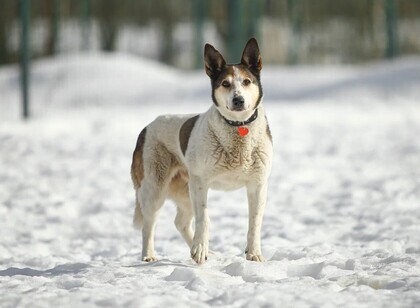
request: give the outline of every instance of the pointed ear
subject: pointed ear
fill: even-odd
[[[247,43],[244,49],[242,56],[241,63],[245,65],[252,71],[259,74],[259,73],[262,68],[262,62],[258,44],[255,38],[251,38]]]
[[[211,45],[210,44],[206,44],[204,50],[204,54],[205,70],[207,74],[210,78],[216,78],[220,73],[224,67],[225,67],[226,63],[222,55]]]

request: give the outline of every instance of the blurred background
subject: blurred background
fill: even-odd
[[[103,307],[188,306],[272,306],[273,298],[291,307],[308,306],[377,307],[420,307],[420,0],[4,0],[0,1],[0,307]],[[175,206],[165,206],[160,213],[156,235],[157,256],[164,262],[145,267],[140,263],[141,235],[132,229],[134,197],[130,175],[131,158],[139,132],[159,115],[180,113],[187,114],[205,112],[212,105],[210,81],[203,68],[203,46],[208,41],[222,52],[228,62],[238,63],[246,41],[252,36],[257,38],[262,52],[264,100],[274,144],[273,166],[268,188],[268,201],[262,232],[263,252],[269,261],[262,267],[242,262],[247,235],[246,193],[242,190],[228,194],[214,191],[209,192],[212,261],[203,269],[191,267],[189,251],[172,222],[176,214]]]
[[[363,67],[369,62],[386,62],[390,59],[411,57],[420,53],[420,1],[410,0],[220,0],[152,0],[1,0],[0,5],[0,90],[2,94],[0,105],[9,114],[17,114],[20,104],[24,118],[29,116],[29,99],[33,109],[50,104],[78,105],[121,101],[135,103],[165,98],[155,95],[157,84],[163,85],[163,75],[168,79],[165,88],[166,99],[171,100],[175,97],[196,99],[208,98],[208,85],[203,71],[203,46],[208,41],[222,52],[229,64],[239,61],[245,42],[252,36],[257,37],[263,56],[264,67],[283,67],[265,83],[270,89],[266,98],[276,100],[293,98],[312,97],[314,93],[330,93],[313,89],[319,86],[319,80],[337,81],[338,75],[329,70],[326,74],[319,70],[307,80],[310,74],[303,74],[308,90],[302,92],[303,80],[297,71],[287,73],[288,66],[307,66],[330,67],[334,66]],[[380,83],[378,95],[388,97],[389,93],[400,96],[412,91],[412,87],[402,91],[402,86],[416,82],[417,75],[411,63],[405,62],[397,65],[400,74],[377,72],[378,77],[354,78],[345,85],[331,85],[335,89],[350,88],[346,85],[371,83],[370,89],[377,89]],[[185,87],[172,83],[181,73],[186,74],[200,72],[200,76],[190,81],[195,86]],[[174,78],[170,77],[169,68],[178,70]],[[124,85],[115,83],[116,76],[125,81]],[[349,80],[346,72],[342,71],[340,76]],[[289,85],[284,87],[288,79]]]
[[[228,61],[235,61],[242,50],[243,45],[250,36],[257,36],[264,54],[264,64],[350,64],[419,53],[420,49],[420,1],[410,0],[269,0],[220,0],[216,1],[202,0],[125,0],[121,1],[109,0],[2,0],[0,4],[0,65],[18,62],[19,56],[19,30],[23,9],[28,11],[30,50],[32,58],[85,51],[120,51],[159,61],[183,69],[202,68],[202,51],[204,42],[211,42],[227,55]]]

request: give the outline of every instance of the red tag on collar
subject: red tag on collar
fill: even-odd
[[[249,129],[248,128],[244,126],[240,126],[239,128],[238,126],[238,132],[241,137],[242,137],[246,136],[249,132]]]

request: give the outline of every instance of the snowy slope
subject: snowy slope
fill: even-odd
[[[34,87],[32,93],[34,119],[25,123],[18,121],[18,76],[15,66],[0,69],[0,307],[82,307],[101,306],[124,307],[208,307],[212,306],[231,307],[415,307],[420,305],[420,89],[420,60],[415,58],[363,67],[331,67],[265,68],[263,74],[266,107],[274,139],[275,153],[267,206],[262,233],[263,252],[268,261],[260,264],[243,260],[247,227],[247,210],[245,192],[210,192],[209,205],[211,222],[210,257],[206,264],[197,267],[190,259],[188,249],[173,225],[176,209],[168,202],[161,211],[156,232],[156,248],[160,261],[149,264],[140,261],[141,237],[131,226],[133,207],[133,192],[129,172],[132,151],[139,131],[159,114],[201,112],[209,107],[209,83],[203,72],[191,73],[181,72],[147,61],[122,55],[89,55],[37,61],[34,66]]]

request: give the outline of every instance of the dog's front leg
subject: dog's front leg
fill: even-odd
[[[263,182],[265,183],[251,184],[247,186],[247,190],[249,210],[249,224],[247,238],[247,247],[245,251],[247,260],[262,262],[264,261],[261,251],[260,237],[263,215],[266,202],[267,190],[267,183]]]
[[[205,263],[208,253],[208,244],[209,238],[208,234],[209,230],[209,219],[207,205],[207,198],[208,188],[207,183],[204,183],[200,177],[190,175],[189,185],[190,195],[191,201],[194,209],[195,223],[195,232],[193,240],[193,244],[191,248],[191,256],[193,260],[199,264]]]

